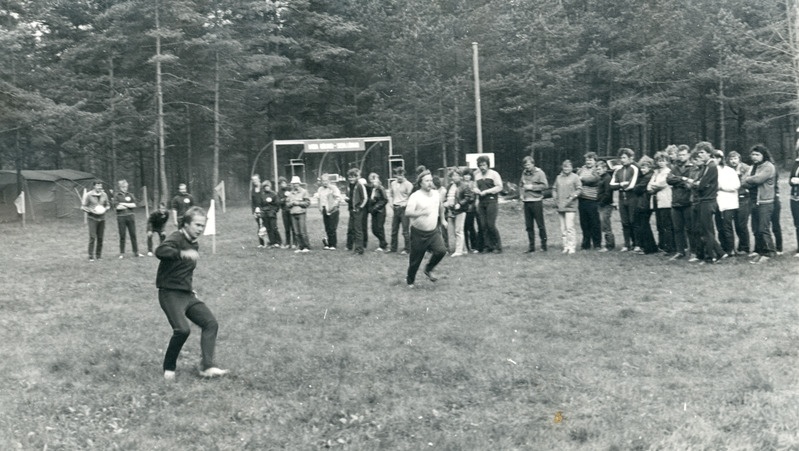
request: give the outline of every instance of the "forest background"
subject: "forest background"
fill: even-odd
[[[255,158],[274,139],[392,136],[394,153],[403,155],[407,166],[443,167],[465,163],[464,154],[476,151],[475,102],[473,87],[472,42],[479,42],[483,144],[485,152],[495,152],[497,169],[512,182],[519,176],[521,158],[532,153],[551,178],[564,158],[580,161],[587,150],[608,156],[624,145],[648,156],[668,145],[708,140],[721,149],[743,151],[756,142],[766,142],[781,163],[793,158],[799,81],[795,0],[634,0],[284,0],[1,0],[0,11],[0,169],[76,169],[91,172],[108,182],[125,177],[136,187],[148,186],[155,199],[168,197],[183,180],[198,197],[208,199],[219,180],[227,181],[228,197],[243,199],[250,173],[272,174],[272,158]],[[343,173],[358,155],[350,153],[329,156],[326,171]],[[374,167],[384,168],[387,150],[376,150]],[[279,173],[297,153],[292,150],[281,157]]]

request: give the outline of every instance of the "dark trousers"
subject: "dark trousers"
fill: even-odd
[[[88,229],[89,233],[88,252],[89,258],[101,258],[105,225],[105,220],[99,220],[88,218]]]
[[[483,251],[491,251],[496,250],[501,251],[502,247],[500,235],[496,226],[496,222],[498,214],[498,204],[496,200],[488,200],[484,199],[479,202],[478,209],[479,233],[481,234],[483,242]]]
[[[480,239],[480,235],[475,227],[477,222],[476,211],[467,211],[464,224],[465,242],[467,250],[473,250],[482,251],[482,243]]]
[[[400,227],[402,227],[402,231],[404,247],[403,250],[408,250],[409,246],[409,219],[405,217],[405,206],[395,206],[393,208],[393,215],[391,225],[391,239],[390,250],[393,252],[397,252],[398,248],[398,238]]]
[[[601,246],[601,228],[599,212],[599,202],[596,200],[578,198],[578,206],[579,218],[582,235],[582,241],[581,248],[584,250],[590,249],[592,246],[598,250]]]
[[[655,211],[658,236],[658,248],[668,253],[671,253],[675,251],[675,243],[671,208],[660,208]]]
[[[736,210],[727,210],[723,211],[718,210],[715,216],[717,230],[718,232],[719,242],[723,251],[728,254],[732,254],[735,249],[734,220]]]
[[[799,253],[799,201],[791,200],[790,202],[790,206],[794,224],[796,237],[797,247],[796,253]]]
[[[385,210],[377,212],[371,212],[371,229],[372,233],[378,240],[378,247],[384,250],[388,249],[388,244],[385,238],[385,225],[386,215]]]
[[[160,306],[166,315],[173,332],[165,356],[163,366],[164,370],[175,371],[178,357],[183,346],[190,334],[189,320],[202,329],[201,337],[202,369],[206,369],[214,366],[214,356],[216,340],[218,329],[218,324],[214,316],[205,304],[201,301],[191,292],[176,290],[160,289],[158,294]]]
[[[330,247],[337,247],[337,228],[338,226],[340,213],[338,209],[332,213],[328,214],[326,208],[323,208],[322,213],[323,221],[326,237],[327,243],[326,245]]]
[[[409,285],[414,284],[417,273],[427,251],[430,251],[432,254],[425,267],[425,271],[429,272],[433,270],[446,254],[447,250],[444,244],[439,227],[431,231],[422,231],[415,228],[411,228],[410,233],[410,243],[409,264],[406,281]]]
[[[635,233],[635,245],[640,248],[645,254],[649,254],[657,252],[658,248],[653,235],[650,223],[650,221],[652,210],[646,209],[637,209],[636,207],[633,220],[634,222],[633,229]]]
[[[166,236],[166,235],[163,230],[154,230],[150,232],[152,233],[148,233],[147,240],[148,252],[153,252],[153,236],[156,235],[159,237],[159,244],[163,242],[165,240]]]
[[[694,208],[694,216],[695,234],[697,237],[697,257],[701,259],[717,259],[721,257],[723,252],[716,238],[714,223],[714,214],[717,209],[717,205],[714,199],[713,201],[700,201]]]
[[[357,210],[350,210],[347,235],[347,244],[346,246],[348,250],[353,250],[357,253],[362,254],[366,245],[366,229],[365,224],[367,216],[365,211],[361,209]]]
[[[750,252],[750,244],[749,221],[751,210],[751,204],[748,196],[743,197],[739,196],[739,208],[734,211],[734,224],[735,232],[738,238],[738,244],[737,249],[739,252],[748,253]]]
[[[600,205],[599,209],[600,217],[601,230],[604,237],[606,249],[611,250],[615,249],[615,237],[612,228],[612,214],[614,210],[613,205]]]
[[[309,240],[307,230],[306,213],[302,213],[298,214],[291,214],[292,228],[295,234],[295,238],[297,245],[299,249],[310,249]]]
[[[131,214],[117,217],[119,236],[119,242],[120,254],[124,254],[126,241],[125,237],[126,229],[130,237],[131,247],[134,254],[138,254],[138,248],[136,230],[135,216]]]
[[[771,218],[771,223],[775,246],[775,250],[778,252],[783,252],[783,240],[780,217],[781,213],[781,202],[779,197],[775,195],[773,204],[773,208]]]
[[[624,241],[624,246],[631,250],[636,244],[633,230],[634,208],[631,204],[627,204],[623,202],[619,202],[619,213],[622,226]]]
[[[261,222],[262,226],[266,228],[269,242],[270,245],[278,245],[282,244],[281,236],[279,232],[277,215],[276,213],[270,216],[266,216],[262,217]]]
[[[284,209],[281,209],[282,220],[284,228],[284,233],[286,237],[285,244],[288,246],[298,244],[293,229],[291,215],[289,211]]]
[[[755,236],[755,240],[754,251],[759,254],[771,257],[775,254],[776,250],[772,233],[772,229],[771,220],[774,208],[772,203],[754,205],[751,211],[752,226]]]
[[[535,239],[534,226],[537,226],[542,249],[546,251],[547,245],[547,233],[544,218],[543,201],[529,201],[523,203],[523,207],[525,222],[525,226],[528,239],[528,251],[535,251]]]
[[[676,206],[671,209],[673,229],[675,240],[675,252],[683,254],[696,253],[696,251],[693,245],[693,211],[691,206]]]

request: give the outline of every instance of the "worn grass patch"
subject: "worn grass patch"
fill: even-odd
[[[718,265],[699,266],[655,256],[586,252],[561,255],[556,215],[547,209],[550,253],[522,254],[525,234],[520,209],[505,205],[499,216],[505,254],[444,259],[435,285],[421,278],[413,291],[404,287],[405,256],[368,252],[362,256],[320,250],[321,220],[315,211],[308,217],[314,252],[300,255],[286,250],[258,250],[251,219],[246,208],[231,208],[218,218],[217,254],[211,255],[211,237],[204,237],[194,285],[220,321],[217,360],[233,374],[211,382],[198,378],[199,334],[195,329],[179,360],[177,382],[163,382],[160,363],[171,331],[158,305],[154,281],[157,262],[154,258],[116,260],[116,228],[106,229],[106,259],[90,265],[85,258],[86,231],[80,221],[20,226],[1,224],[0,350],[5,375],[0,381],[0,442],[8,449],[310,449],[327,447],[353,449],[789,449],[798,447],[799,399],[796,343],[799,331],[796,303],[797,262],[785,256],[760,267],[735,258]],[[786,251],[796,245],[786,232]],[[346,216],[338,232],[344,240]]]

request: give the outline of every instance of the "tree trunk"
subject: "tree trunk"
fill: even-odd
[[[186,157],[187,158],[186,169],[187,173],[185,182],[190,190],[192,189],[193,185],[192,153],[191,125],[191,119],[189,107],[188,105],[185,106],[186,116],[186,148],[187,146]]]
[[[162,202],[167,202],[166,196],[169,191],[167,181],[165,159],[165,139],[162,84],[161,59],[160,18],[159,17],[159,0],[155,0],[155,17],[156,39],[156,92],[157,114],[158,155],[161,194],[157,201]]]
[[[220,81],[219,64],[219,53],[217,49],[215,53],[215,68],[214,91],[214,139],[213,166],[212,189],[218,185],[219,181],[219,153],[220,149],[219,132],[220,127],[219,100]]]
[[[116,99],[114,65],[113,56],[109,56],[108,60],[109,66],[110,105],[110,126],[111,136],[109,152],[110,170],[110,180],[116,181],[117,165],[116,143],[117,139],[116,134],[116,118],[115,107]],[[142,184],[144,184],[144,180],[142,178]]]
[[[726,127],[724,91],[724,82],[723,77],[720,77],[718,82],[719,98],[719,141],[717,144],[718,148],[724,150],[726,147]]]

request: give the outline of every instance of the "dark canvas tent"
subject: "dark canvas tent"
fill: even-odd
[[[28,218],[43,219],[59,218],[74,215],[80,212],[81,199],[84,189],[92,189],[92,183],[95,178],[92,174],[68,169],[59,170],[25,170],[21,171],[26,198],[26,214]],[[19,219],[14,202],[18,195],[16,171],[6,170],[0,170],[0,222],[15,221]]]

